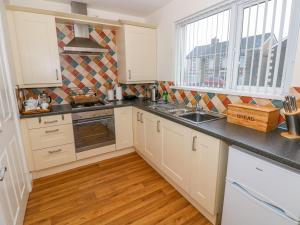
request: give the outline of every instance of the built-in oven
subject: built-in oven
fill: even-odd
[[[86,151],[102,147],[115,144],[115,134],[114,117],[114,113],[113,109],[102,109],[100,110],[72,113],[73,126],[75,141],[76,153],[80,153]]]

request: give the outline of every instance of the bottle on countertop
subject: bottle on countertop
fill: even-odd
[[[164,91],[162,95],[163,101],[166,103],[168,103],[168,92],[166,91]]]

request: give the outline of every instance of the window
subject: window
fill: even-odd
[[[291,75],[292,59],[295,54],[295,46],[297,42],[298,30],[299,16],[296,9],[300,9],[300,5],[299,1],[293,0],[263,0],[247,1],[241,0],[236,3],[224,5],[184,20],[177,23],[178,36],[176,85],[181,87],[196,88],[200,88],[209,91],[211,90],[235,93],[265,95],[278,97],[283,94],[287,88],[287,83],[290,77],[285,74]]]

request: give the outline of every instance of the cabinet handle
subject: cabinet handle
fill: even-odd
[[[128,70],[129,80],[131,80],[131,69]]]
[[[3,181],[5,176],[6,170],[7,172],[7,167],[4,167],[0,169],[0,181]]]
[[[62,116],[62,120],[66,119],[65,118],[64,114],[60,115]]]
[[[54,129],[56,130],[49,130],[45,131],[46,134],[50,133],[54,133],[59,131],[59,129]]]
[[[54,120],[52,121],[45,121],[44,124],[48,124],[57,123],[58,121],[59,120]]]
[[[143,123],[144,122],[143,119],[143,113],[141,113],[140,116],[140,122]]]
[[[58,69],[56,69],[56,79],[59,80],[58,71]]]
[[[159,134],[160,130],[160,121],[157,121],[157,131]]]
[[[62,151],[62,149],[58,149],[56,150],[51,150],[47,152],[50,154],[57,153]]]
[[[192,147],[192,151],[196,151],[197,150],[195,144],[196,146],[196,142],[197,136],[194,136],[193,139]]]
[[[140,116],[140,112],[137,112],[137,121],[140,121],[140,118],[139,120]]]

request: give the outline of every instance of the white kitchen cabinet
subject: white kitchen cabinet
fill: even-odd
[[[13,58],[16,75],[16,83],[21,87],[41,87],[45,86],[49,87],[62,86],[62,81],[58,47],[56,30],[55,17],[50,15],[46,15],[14,11],[8,11],[10,35]]]
[[[134,146],[138,152],[144,154],[145,148],[145,142],[144,123],[144,116],[145,112],[136,108],[134,108],[133,111],[133,126],[134,142]]]
[[[190,179],[190,195],[203,207],[211,214],[214,215],[219,212],[217,207],[220,203],[218,197],[218,188],[222,187],[224,188],[225,177],[222,178],[220,171],[223,167],[224,172],[226,167],[222,164],[224,161],[223,159],[227,151],[224,147],[223,143],[218,139],[212,137],[199,132],[193,132],[191,137],[192,147],[192,153],[190,159],[190,173],[189,171]],[[222,180],[223,179],[223,182],[219,182]]]
[[[24,146],[26,153],[30,172],[31,171],[38,171],[42,170],[76,161],[76,157],[74,139],[73,127],[72,125],[71,114],[66,114],[64,115],[59,115],[47,116],[39,118],[30,118],[21,120],[21,128]]]
[[[161,162],[162,146],[162,135],[161,128],[163,121],[161,118],[150,113],[145,113],[144,115],[144,119],[145,139],[145,157],[147,158],[153,163],[157,166],[160,167]]]
[[[133,146],[133,129],[132,116],[133,112],[132,111],[132,107],[124,107],[120,108],[115,108],[114,111],[115,123],[116,143],[116,150],[118,150],[128,148]]]
[[[178,185],[186,191],[188,191],[189,175],[189,156],[191,153],[191,143],[190,139],[191,133],[190,129],[170,121],[165,120],[161,125],[162,139],[162,154],[161,165],[162,171],[174,181]]]
[[[152,82],[157,80],[157,67],[156,63],[157,59],[156,54],[156,29],[136,26],[128,25],[123,25],[117,32],[118,59],[119,71],[118,69],[119,79],[120,83],[143,83]]]

